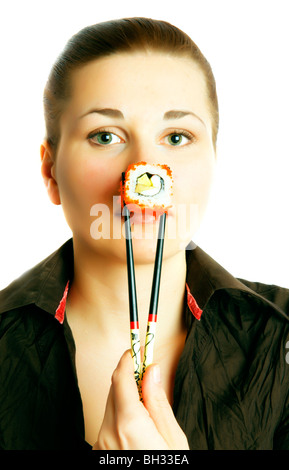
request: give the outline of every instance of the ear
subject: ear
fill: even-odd
[[[41,165],[41,173],[50,199],[52,203],[56,205],[60,205],[61,203],[58,185],[55,176],[55,161],[53,157],[53,153],[50,144],[45,140],[40,147]]]

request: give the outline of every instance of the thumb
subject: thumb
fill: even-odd
[[[160,372],[160,368],[158,364],[153,364],[148,366],[143,377],[142,384],[143,403],[155,425],[159,432],[166,441],[170,449],[188,449],[187,439],[185,435],[177,422],[161,382]]]

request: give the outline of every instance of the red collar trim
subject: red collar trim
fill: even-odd
[[[200,320],[203,310],[200,309],[195,299],[191,293],[190,289],[187,283],[186,282],[187,296],[187,303],[190,310],[197,320]]]
[[[64,321],[66,304],[67,297],[69,286],[69,281],[68,281],[65,288],[62,299],[61,300],[56,310],[55,315],[55,317],[62,325]]]
[[[61,300],[57,308],[55,313],[55,317],[59,322],[59,323],[63,324],[65,315],[65,311],[67,298],[69,287],[69,281],[68,281],[65,288],[62,299]],[[186,282],[187,298],[187,303],[190,310],[197,320],[200,320],[203,311],[200,309],[195,299],[191,293],[188,285]]]

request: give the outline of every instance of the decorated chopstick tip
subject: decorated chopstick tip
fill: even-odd
[[[168,210],[172,205],[171,199],[173,191],[173,182],[171,169],[166,164],[157,164],[153,165],[145,162],[138,162],[140,163],[130,165],[125,172],[122,173],[121,186],[120,184],[121,204],[122,207],[129,204],[138,206],[143,211],[150,209],[161,213],[168,212]]]

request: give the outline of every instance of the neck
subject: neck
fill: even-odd
[[[129,320],[129,307],[127,270],[126,261],[96,253],[87,252],[77,240],[74,244],[74,258],[75,262],[73,283],[70,290],[67,305],[68,318],[79,316],[78,320],[85,320],[86,325],[106,336],[111,332],[111,328],[117,329],[120,334],[127,335]],[[186,264],[184,251],[169,257],[164,255],[162,269],[158,308],[158,340],[164,342],[183,328],[183,307],[185,288]],[[135,264],[135,271],[138,310],[141,338],[144,338],[147,323],[154,266],[153,262],[144,264]]]

